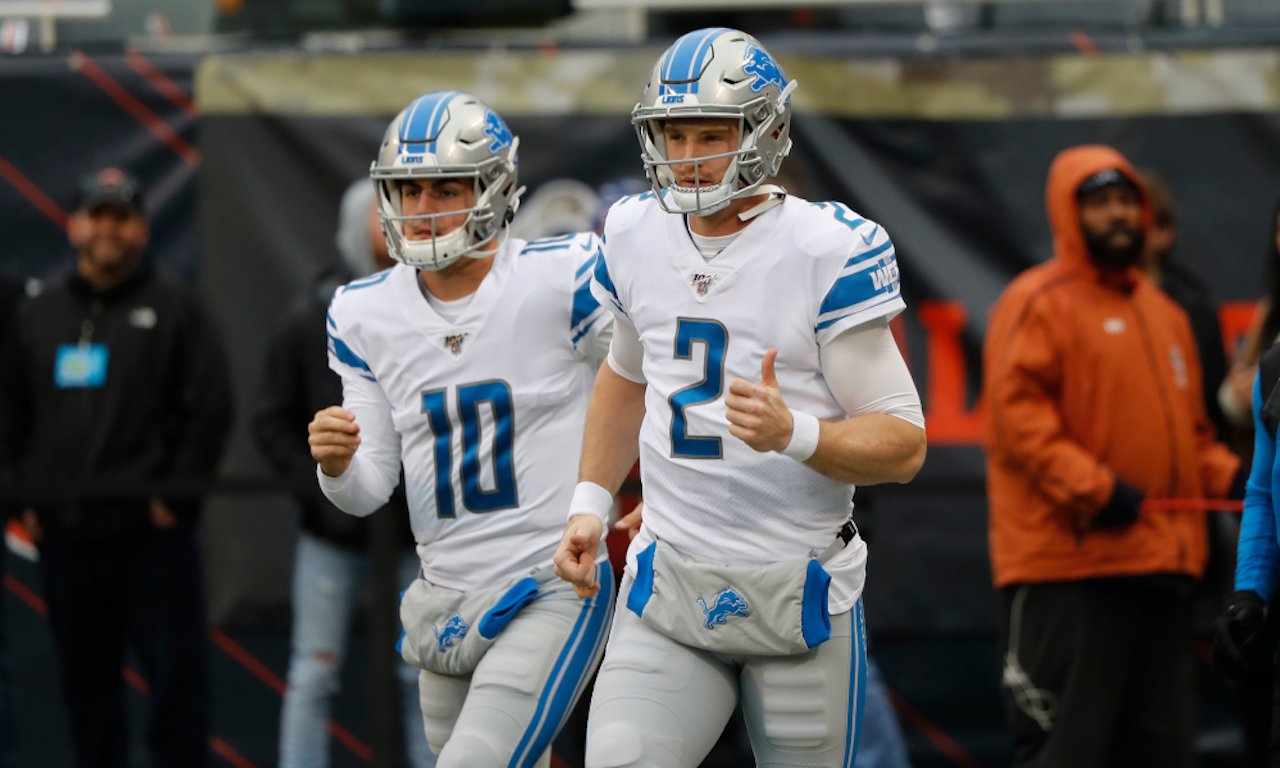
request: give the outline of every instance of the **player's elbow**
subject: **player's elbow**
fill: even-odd
[[[923,466],[927,452],[927,442],[924,430],[919,430],[918,434],[906,447],[906,454],[900,463],[899,471],[893,482],[904,484],[914,479]]]
[[[884,443],[882,455],[885,459],[879,468],[879,476],[873,482],[905,484],[913,480],[923,466],[927,451],[927,441],[924,429],[913,424],[901,422],[894,424],[893,439]]]

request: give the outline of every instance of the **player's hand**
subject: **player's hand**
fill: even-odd
[[[343,474],[349,466],[352,458],[360,444],[359,426],[355,421],[355,413],[338,406],[331,406],[317,412],[308,426],[308,439],[312,457],[320,466],[322,472],[331,477],[337,477]]]
[[[758,452],[778,451],[786,447],[790,441],[794,424],[791,412],[783,401],[777,382],[774,366],[778,353],[777,349],[769,349],[763,357],[760,384],[736,378],[730,382],[729,393],[725,398],[730,434],[742,440]]]
[[[614,529],[620,531],[626,531],[629,541],[634,539],[638,533],[642,523],[642,515],[644,507],[643,501],[632,510],[632,511],[621,517],[618,521],[614,523]]]
[[[553,558],[555,574],[572,584],[579,598],[586,599],[595,595],[601,589],[596,578],[596,560],[604,524],[595,515],[574,515],[569,521],[559,547]]]

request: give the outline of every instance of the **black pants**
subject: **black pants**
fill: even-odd
[[[201,565],[193,529],[185,525],[169,530],[146,529],[131,537],[81,542],[54,535],[39,544],[51,628],[60,662],[64,701],[68,711],[77,764],[81,768],[115,767],[128,765],[128,742],[122,669],[129,649],[149,687],[150,715],[146,738],[152,765],[158,768],[200,768],[208,763],[209,694]]]
[[[1171,586],[1134,578],[1015,586],[1002,590],[1001,648],[1005,659],[1002,691],[1014,740],[1015,766],[1031,768],[1190,768],[1195,765],[1195,703],[1192,612],[1188,594]]]

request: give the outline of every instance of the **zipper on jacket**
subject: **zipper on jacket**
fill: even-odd
[[[1167,424],[1170,453],[1169,488],[1168,498],[1176,498],[1179,478],[1178,463],[1178,443],[1176,437],[1176,421],[1164,377],[1160,372],[1159,358],[1157,354],[1144,317],[1139,309],[1135,294],[1130,295],[1129,300],[1144,346],[1156,377]],[[1177,545],[1178,557],[1178,566],[1181,571],[1185,567],[1186,543],[1181,535],[1176,517],[1179,513],[1169,509],[1166,514]]]

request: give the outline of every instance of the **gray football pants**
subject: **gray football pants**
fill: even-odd
[[[775,768],[854,765],[865,686],[865,633],[860,600],[851,611],[831,617],[831,639],[806,653],[793,656],[730,657],[684,646],[651,628],[625,606],[632,579],[624,576],[611,636],[590,703],[586,768],[694,768],[710,753],[740,698],[757,765]]]
[[[423,670],[418,681],[427,742],[438,756],[437,768],[546,767],[550,760],[550,746],[599,663],[610,624],[614,601],[614,580],[608,562],[596,566],[601,589],[593,599],[578,600],[571,585],[558,579],[550,580],[542,595],[519,612],[468,676],[446,676]]]

